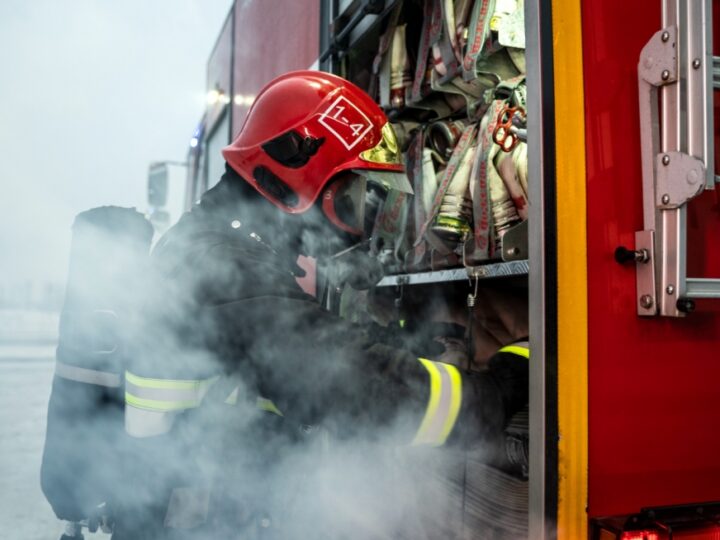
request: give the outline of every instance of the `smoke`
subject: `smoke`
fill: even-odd
[[[80,0],[73,2],[7,0],[0,3],[0,116],[3,122],[0,138],[2,160],[0,213],[0,284],[11,288],[30,281],[62,284],[65,279],[70,238],[68,232],[74,216],[87,208],[110,203],[144,208],[148,163],[166,159],[183,160],[194,127],[204,111],[207,57],[232,0],[195,0],[103,2]]]
[[[210,380],[200,405],[169,412],[167,433],[138,438],[126,436],[122,412],[123,389],[62,388],[69,382],[56,379],[50,413],[44,468],[44,488],[55,508],[71,514],[73,500],[85,513],[91,504],[107,502],[115,519],[115,540],[154,538],[276,538],[280,539],[459,538],[483,531],[487,538],[521,538],[526,527],[527,483],[490,465],[495,456],[485,443],[455,441],[445,449],[409,446],[427,408],[427,376],[418,369],[417,355],[431,355],[377,342],[366,326],[353,325],[328,313],[297,287],[290,249],[323,238],[308,238],[308,231],[321,231],[324,224],[274,219],[280,214],[263,199],[237,198],[237,179],[223,181],[156,246],[151,265],[142,253],[143,227],[102,218],[82,234],[77,225],[58,359],[79,366],[166,380]],[[408,341],[410,349],[422,347],[438,336],[430,334]],[[259,406],[258,398],[272,400],[273,407]],[[107,321],[97,314],[109,312],[116,314]]]
[[[204,216],[209,221],[202,235],[170,234],[149,269],[137,243],[122,241],[104,229],[87,231],[82,254],[73,256],[58,359],[68,365],[122,374],[126,368],[143,377],[207,380],[218,375],[199,406],[171,413],[172,430],[156,437],[130,438],[125,433],[124,387],[99,387],[55,377],[43,469],[43,489],[58,513],[69,519],[85,518],[95,505],[106,501],[116,522],[116,540],[164,537],[225,538],[453,538],[467,530],[502,538],[498,518],[522,506],[523,483],[488,466],[486,447],[427,449],[408,446],[426,409],[426,381],[398,366],[415,366],[434,334],[419,335],[410,348],[375,343],[367,330],[338,321],[307,301],[295,286],[293,248],[324,255],[336,252],[337,242],[320,220],[286,218],[277,229],[266,205],[227,206],[221,198]],[[123,3],[121,12],[109,4],[10,1],[0,4],[0,60],[6,67],[0,109],[6,128],[0,135],[4,153],[1,252],[8,254],[0,265],[3,279],[64,279],[73,216],[83,209],[109,203],[141,207],[148,162],[180,157],[203,104],[187,88],[186,75],[198,80],[220,21],[211,19],[207,3]],[[430,302],[405,291],[405,310],[426,314],[449,301]],[[373,270],[345,258],[338,281],[351,281]],[[486,352],[512,340],[498,332],[488,333]],[[257,408],[257,397],[271,399],[283,416]],[[447,319],[465,324],[464,313],[441,308]],[[493,492],[503,485],[510,491],[504,503],[495,501]],[[169,35],[193,36],[179,46]],[[522,512],[517,511],[510,523],[523,523]],[[208,27],[205,47],[198,28]],[[228,225],[236,218],[242,224],[237,230]],[[237,403],[225,403],[234,392]],[[174,503],[180,511],[167,514]]]

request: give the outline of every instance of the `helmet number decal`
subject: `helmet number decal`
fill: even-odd
[[[350,150],[361,141],[372,128],[372,124],[368,117],[355,105],[344,96],[340,96],[321,115],[319,122],[339,140],[342,142],[346,149]]]

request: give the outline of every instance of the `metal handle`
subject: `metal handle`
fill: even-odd
[[[648,249],[631,250],[623,246],[620,246],[615,249],[614,256],[615,260],[620,264],[624,264],[630,262],[638,262],[645,263],[650,260]]]

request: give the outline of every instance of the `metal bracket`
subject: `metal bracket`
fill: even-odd
[[[508,262],[499,262],[464,268],[457,268],[416,273],[385,276],[375,287],[380,287],[429,284],[430,283],[442,283],[458,281],[466,281],[470,279],[510,278],[528,275],[528,260],[519,260]]]
[[[648,256],[646,260],[636,262],[637,307],[638,315],[645,316],[653,316],[658,314],[658,303],[656,297],[656,284],[654,266],[655,253],[654,252],[654,231],[639,231],[635,233],[635,250],[645,250]]]
[[[689,240],[687,229],[687,204],[704,190],[715,187],[714,164],[713,94],[715,61],[712,55],[712,0],[662,0],[663,28],[654,34],[642,50],[638,65],[641,153],[643,177],[643,204],[644,230],[636,233],[636,250],[647,250],[649,262],[637,261],[637,313],[644,316],[656,315],[681,317],[693,310],[692,297],[720,297],[720,279],[700,279],[687,277],[686,263]]]
[[[663,209],[678,208],[700,194],[705,189],[705,167],[702,161],[692,156],[678,152],[669,152],[656,155],[655,169],[656,173],[656,206]]]
[[[526,220],[508,229],[503,235],[500,242],[501,246],[501,256],[503,261],[528,260],[528,221]]]
[[[659,86],[677,81],[678,62],[677,57],[677,30],[675,26],[670,26],[655,33],[641,51],[638,74],[644,81],[653,86]]]

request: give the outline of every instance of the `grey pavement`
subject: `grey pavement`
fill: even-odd
[[[56,518],[40,489],[40,466],[45,433],[47,406],[52,383],[58,316],[53,313],[12,311],[0,310],[0,410],[0,525],[6,538],[21,540],[59,540],[65,525]],[[85,534],[85,538],[110,538],[101,534],[92,535]]]
[[[8,537],[23,540],[59,539],[63,526],[55,517],[40,489],[39,474],[46,422],[46,412],[53,372],[53,348],[35,346],[25,351],[19,346],[9,347],[0,346],[0,486],[0,521],[4,530],[9,532]]]

